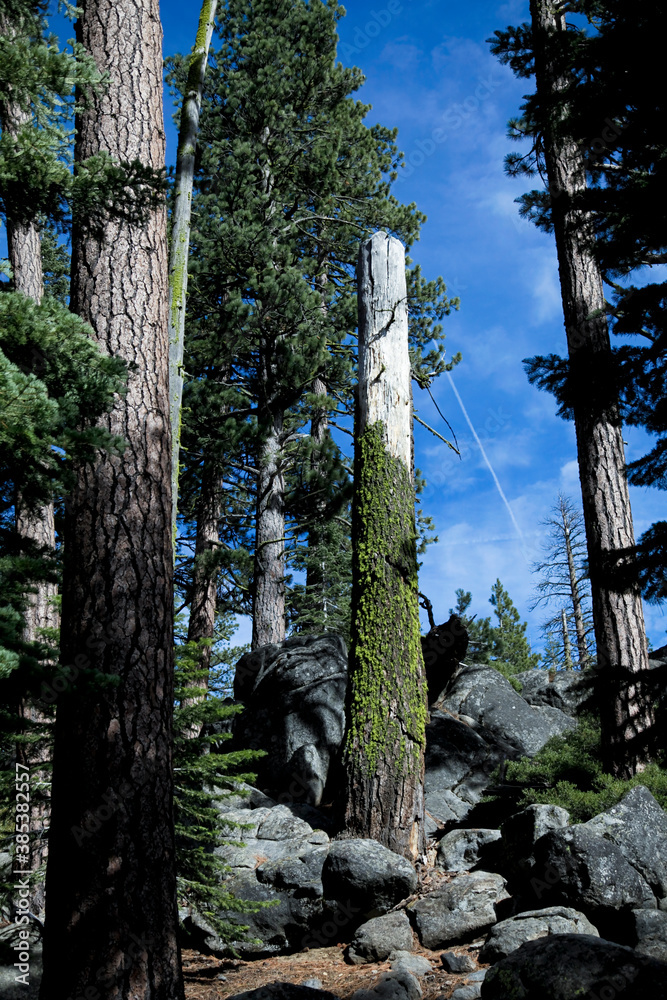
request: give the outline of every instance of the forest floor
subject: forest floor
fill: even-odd
[[[293,954],[247,960],[221,959],[188,950],[183,951],[183,965],[187,1000],[221,1000],[277,981],[302,984],[309,979],[319,979],[324,989],[345,1000],[360,988],[369,989],[377,982],[382,973],[390,971],[390,962],[355,965],[347,964],[343,957],[345,945],[339,945],[313,949]],[[466,974],[453,974],[445,971],[440,961],[443,949],[431,952],[420,947],[413,952],[430,960],[433,972],[419,978],[424,1000],[447,1000],[454,989],[467,981]],[[467,954],[476,961],[481,941],[475,945],[451,948],[459,954]]]

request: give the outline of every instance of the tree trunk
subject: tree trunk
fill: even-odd
[[[605,312],[605,301],[600,271],[585,241],[590,232],[590,223],[573,204],[573,199],[586,185],[583,157],[574,142],[548,132],[543,139],[559,265],[560,281],[571,373],[586,391],[576,392],[573,406],[588,552],[598,664],[603,692],[601,703],[602,742],[606,768],[619,777],[631,777],[647,758],[651,713],[650,704],[639,689],[648,668],[648,656],[640,594],[630,555],[634,547],[634,534],[625,467],[625,459],[618,405],[606,395],[605,373],[609,371],[611,351]],[[553,36],[566,29],[564,14],[558,13],[551,0],[531,0],[537,90],[546,105],[568,85],[553,57]]]
[[[567,512],[562,509],[563,529],[573,612],[580,668],[584,669],[588,664],[589,659],[582,605],[570,533],[570,529]]]
[[[210,558],[219,542],[218,526],[220,495],[218,486],[220,475],[216,465],[205,460],[202,477],[201,490],[197,507],[197,519],[194,566],[193,571],[193,587],[187,638],[188,642],[198,642],[202,640],[213,640],[217,599],[218,569],[211,566]],[[209,641],[201,648],[199,668],[207,673],[199,680],[193,682],[191,686],[201,688],[203,698],[208,688],[208,675],[211,657],[211,645]],[[195,724],[185,735],[195,739],[201,733],[201,724]],[[194,704],[198,699],[192,698],[183,702],[183,708]]]
[[[564,658],[564,665],[566,670],[572,670],[573,668],[571,645],[568,626],[566,609],[561,609],[561,626],[563,642]]]
[[[175,546],[178,491],[179,457],[183,376],[184,337],[193,182],[203,87],[218,0],[203,0],[195,44],[190,56],[188,77],[182,106],[176,165],[169,270],[169,383],[172,442],[172,533]]]
[[[355,458],[355,489],[353,505],[353,566],[352,633],[347,703],[345,836],[370,837],[414,861],[425,849],[423,786],[427,703],[419,623],[412,448],[412,416],[404,251],[399,241],[379,231],[361,246],[358,268],[359,294],[359,379]]]
[[[256,649],[268,643],[281,643],[285,637],[285,576],[284,553],[285,549],[284,476],[282,469],[282,444],[283,416],[282,412],[273,415],[268,433],[262,447],[258,466],[254,574],[254,590],[252,648]]]
[[[326,568],[325,562],[318,551],[322,540],[322,520],[326,503],[323,499],[317,506],[317,521],[311,525],[308,534],[308,543],[309,557],[306,573],[306,592],[319,603],[322,616],[323,626],[326,630],[327,617]],[[310,433],[317,446],[322,446],[328,432],[328,417],[326,409],[323,407],[314,413],[311,423]],[[311,392],[326,401],[327,393],[326,383],[318,376],[312,383]],[[316,452],[313,458],[313,474],[317,476],[321,466]]]
[[[53,811],[48,860],[44,973],[40,996],[45,1000],[101,995],[107,1000],[180,1000],[184,997],[177,932],[172,759],[173,668],[171,504],[171,448],[168,381],[169,364],[166,211],[160,206],[140,224],[110,221],[90,233],[76,227],[73,238],[71,307],[91,325],[102,348],[129,362],[128,390],[104,421],[104,427],[128,442],[122,457],[99,454],[95,463],[81,467],[67,508],[62,655],[70,674],[58,701],[54,758]],[[158,0],[85,0],[77,26],[78,39],[108,78],[108,85],[79,116],[75,154],[78,163],[103,149],[117,160],[139,160],[157,170],[164,165],[161,33]]]

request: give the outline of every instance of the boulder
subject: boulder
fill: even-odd
[[[475,983],[462,986],[455,989],[451,996],[450,1000],[478,1000],[481,996],[481,984]]]
[[[438,847],[436,865],[448,871],[462,871],[469,870],[476,865],[485,854],[485,848],[501,839],[501,832],[496,829],[458,829],[447,833],[440,841]]]
[[[507,818],[501,825],[503,864],[503,870],[510,878],[519,878],[525,876],[535,861],[533,850],[538,840],[552,830],[561,829],[568,826],[570,817],[568,812],[564,808],[549,804],[533,804]]]
[[[409,973],[402,971],[396,972],[392,971],[384,974],[372,989],[361,989],[352,994],[351,1000],[420,1000],[422,993],[418,980]]]
[[[532,708],[514,689],[508,680],[492,667],[476,664],[461,664],[446,688],[440,701],[443,707],[452,712],[468,717],[508,742],[524,755],[534,756],[550,738],[575,727],[575,721],[557,709],[550,708],[548,712]]]
[[[555,934],[586,934],[599,937],[598,931],[582,913],[571,908],[555,906],[539,910],[525,911],[500,922],[493,926],[486,941],[479,954],[480,962],[494,964],[517,949],[525,942]]]
[[[413,939],[411,925],[405,912],[400,910],[373,918],[360,926],[356,931],[346,953],[346,959],[354,964],[361,964],[369,962],[380,962],[386,960],[393,951],[409,952],[412,947]]]
[[[521,696],[532,706],[553,707],[572,717],[576,717],[579,708],[588,695],[589,675],[578,670],[558,670],[551,681],[549,671],[534,669],[516,675],[522,686]]]
[[[406,950],[394,951],[390,956],[391,966],[391,970],[395,972],[402,971],[407,972],[417,977],[429,974],[432,972],[431,962],[426,958],[422,956],[413,954]]]
[[[328,849],[326,846],[313,848],[308,844],[299,854],[287,856],[277,860],[264,862],[256,870],[256,877],[260,883],[271,886],[276,890],[292,891],[296,898],[321,899],[323,895],[322,870]]]
[[[319,946],[320,940],[313,937],[324,921],[324,908],[321,896],[300,895],[297,890],[286,890],[276,891],[270,881],[261,882],[254,871],[238,870],[225,884],[238,900],[268,902],[272,904],[253,913],[231,911],[225,915],[248,928],[245,939],[233,942],[235,949],[242,955],[265,954],[275,954],[287,951],[301,951],[305,947]],[[205,949],[217,954],[224,954],[229,947],[210,934],[204,938]],[[339,929],[334,926],[332,935],[323,937],[323,945],[334,943]],[[195,937],[193,947],[197,946]]]
[[[449,951],[441,954],[441,962],[443,966],[448,972],[455,973],[464,973],[473,971],[476,968],[475,963],[468,955],[458,955],[453,952]]]
[[[667,912],[660,910],[633,910],[635,949],[636,953],[667,962]]]
[[[338,756],[344,733],[344,706],[347,681],[347,653],[344,640],[339,636],[329,634],[321,636],[293,636],[279,644],[269,644],[244,655],[237,664],[234,685],[234,698],[244,704],[244,710],[234,721],[234,747],[268,750],[268,755],[257,762],[258,786],[282,802],[303,802],[317,807],[322,800],[331,762]]]
[[[433,627],[421,640],[427,686],[429,704],[436,701],[458,667],[460,662],[464,660],[468,646],[468,633],[460,617],[452,614],[447,622]]]
[[[287,982],[280,982],[276,981],[253,990],[243,992],[230,997],[229,1000],[338,1000],[335,994],[319,989],[315,989],[305,985],[299,985]]]
[[[648,883],[658,900],[667,900],[667,815],[647,788],[640,785],[631,789],[618,804],[585,823],[583,827],[618,847],[625,858]]]
[[[506,759],[517,759],[521,755],[510,743],[483,727],[460,720],[446,710],[432,709],[429,723],[426,728],[425,774],[424,787],[426,812],[441,825],[460,823],[481,800],[491,780],[494,770]]]
[[[407,906],[414,919],[421,943],[425,948],[434,949],[469,939],[485,931],[497,921],[496,904],[510,897],[505,888],[505,879],[496,874],[478,871],[467,875],[462,875]]]
[[[644,997],[651,1000],[667,1000],[667,965],[635,954],[630,948],[589,935],[566,934],[550,936],[525,943],[489,970],[482,987],[482,1000],[578,1000],[582,998],[593,1000],[637,1000]]]
[[[534,847],[535,863],[531,869],[530,886],[536,897],[548,905],[560,904],[582,910],[604,934],[615,940],[627,940],[632,910],[636,908],[656,908],[656,901],[647,882],[627,861],[618,847],[581,825],[552,831],[541,838]]]
[[[323,868],[322,877],[325,900],[343,904],[359,914],[359,921],[385,913],[395,905],[414,891],[417,885],[417,876],[413,867],[406,859],[371,839],[344,839],[332,843]]]

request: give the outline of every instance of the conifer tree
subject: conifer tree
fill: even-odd
[[[533,149],[525,165],[517,154],[509,159],[510,170],[531,172],[538,165],[546,172],[549,198],[532,199],[532,203],[548,204],[548,220],[539,211],[535,220],[553,227],[556,242],[568,349],[569,390],[566,409],[574,416],[588,552],[598,664],[604,671],[600,705],[603,739],[608,768],[619,776],[631,776],[650,754],[651,702],[642,688],[648,669],[648,654],[634,553],[634,535],[628,490],[618,393],[614,376],[601,271],[592,249],[595,227],[581,200],[587,186],[585,151],[578,145],[566,112],[573,89],[572,56],[578,37],[566,30],[565,9],[547,0],[531,0],[532,25],[496,33],[493,50],[521,76],[536,76],[536,94],[527,99],[520,122],[515,123],[515,135],[533,137]],[[527,365],[529,378],[543,385],[541,359],[532,359]]]
[[[124,359],[131,371],[125,396],[117,400],[104,426],[128,444],[121,456],[98,454],[93,465],[79,468],[67,511],[61,649],[67,682],[57,705],[41,997],[56,1000],[99,992],[110,1000],[179,1000],[184,996],[177,932],[172,756],[173,658],[172,638],[171,453],[168,383],[166,212],[152,188],[152,207],[139,222],[131,204],[124,218],[96,219],[94,200],[74,221],[71,299],[73,310],[89,321],[100,346]],[[113,5],[87,0],[77,26],[81,43],[108,78],[104,91],[90,95],[88,107],[79,115],[75,152],[77,164],[90,172],[91,160],[126,184],[122,161],[134,165],[135,175],[155,179],[163,168],[161,27],[157,0],[123,0]]]
[[[490,600],[498,623],[493,630],[492,662],[499,668],[509,669],[511,673],[519,673],[535,668],[539,660],[539,654],[533,654],[526,636],[527,622],[521,622],[519,612],[499,579],[493,584]]]
[[[321,557],[334,546],[326,530],[317,541],[318,532],[332,516],[345,520],[344,468],[330,435],[316,418],[315,434],[305,435],[304,426],[317,411],[339,420],[337,410],[349,411],[351,392],[350,348],[342,342],[356,327],[353,270],[360,235],[382,226],[411,244],[422,218],[412,206],[401,206],[390,196],[388,179],[400,158],[390,129],[364,127],[362,120],[367,109],[349,96],[361,83],[360,72],[335,65],[335,23],[342,10],[335,4],[291,4],[230,0],[219,19],[222,48],[212,52],[202,108],[201,169],[197,181],[186,370],[194,376],[186,387],[187,439],[202,438],[197,428],[216,421],[228,444],[221,478],[228,484],[234,476],[243,495],[255,495],[255,537],[251,542],[254,645],[281,639],[285,632],[286,545],[297,566],[306,566],[308,601],[320,590],[315,616],[322,621],[326,583],[315,582]],[[439,371],[436,351],[422,358],[429,319],[450,309],[442,282],[427,283],[416,273],[411,283],[412,298],[422,305],[414,322],[415,369]],[[187,458],[186,478],[196,479],[207,459],[200,445]],[[313,545],[306,555],[302,544],[307,538]],[[180,62],[174,61],[174,79],[178,78]]]

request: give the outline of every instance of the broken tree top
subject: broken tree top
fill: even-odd
[[[412,408],[408,338],[408,315],[404,248],[399,240],[379,231],[360,246],[358,268],[359,318],[359,432],[379,421],[383,423],[385,444],[391,456],[401,459],[412,476]]]

